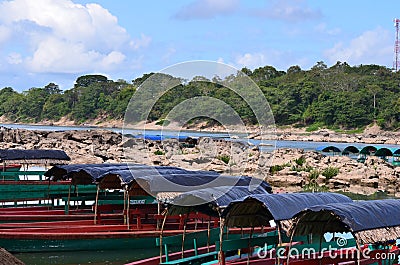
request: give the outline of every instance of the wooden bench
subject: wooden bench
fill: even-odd
[[[207,245],[207,231],[200,231],[196,232],[189,233],[185,235],[185,241],[184,248],[190,247],[194,249],[194,256],[181,258],[182,259],[172,260],[172,262],[169,258],[169,250],[170,246],[182,246],[183,235],[164,237],[162,241],[165,257],[165,262],[159,264],[190,264],[194,261],[199,262],[204,262],[216,259],[218,255],[218,251],[213,251],[201,254],[198,253],[198,245]],[[218,238],[220,230],[218,228],[210,230],[210,238]],[[156,245],[160,247],[160,238],[156,238]]]
[[[44,173],[47,171],[0,171],[0,179],[3,180],[15,180],[15,181],[27,179],[27,176],[39,176],[39,180],[43,180]],[[25,179],[21,179],[22,176]]]

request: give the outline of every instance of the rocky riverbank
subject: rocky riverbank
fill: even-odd
[[[379,190],[387,192],[391,195],[399,195],[398,181],[400,176],[400,167],[396,168],[381,159],[374,157],[369,157],[363,164],[344,156],[328,157],[313,151],[305,151],[301,149],[277,149],[272,153],[260,152],[259,147],[208,138],[200,138],[194,146],[192,142],[179,142],[175,139],[170,139],[160,142],[124,137],[120,134],[105,130],[63,131],[35,131],[20,129],[12,129],[1,127],[0,132],[0,148],[39,149],[62,149],[72,158],[71,163],[97,163],[130,162],[152,165],[165,165],[176,166],[194,170],[212,170],[231,175],[245,175],[254,176],[266,180],[278,190],[287,191],[297,191],[305,189],[344,191],[363,194],[371,194]]]

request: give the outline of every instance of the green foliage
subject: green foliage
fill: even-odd
[[[310,182],[315,182],[319,176],[320,174],[321,173],[317,170],[312,170],[309,174],[308,179],[309,177]]]
[[[328,180],[338,175],[339,171],[339,168],[333,167],[329,167],[325,169],[324,169],[321,174]]]
[[[226,155],[221,155],[217,156],[217,160],[218,159],[222,161],[226,164],[228,164],[230,160],[230,156]]]
[[[80,122],[97,118],[112,119],[122,119],[131,98],[136,96],[140,99],[129,108],[130,116],[125,117],[127,122],[158,121],[165,119],[170,111],[184,101],[196,97],[210,97],[223,101],[235,111],[246,124],[257,124],[258,120],[253,113],[269,113],[268,109],[257,110],[259,106],[249,101],[245,101],[228,86],[253,99],[242,74],[232,75],[222,78],[216,76],[211,79],[217,83],[211,83],[207,78],[199,76],[188,82],[169,75],[149,73],[135,79],[130,84],[123,80],[113,81],[102,75],[86,75],[78,77],[73,88],[61,91],[56,84],[50,83],[42,88],[35,88],[19,93],[8,87],[0,90],[0,114],[17,121],[26,121],[57,120],[64,116]],[[379,65],[361,65],[353,67],[344,62],[338,62],[330,67],[320,60],[309,70],[303,70],[298,66],[290,66],[286,72],[277,70],[270,65],[251,70],[243,67],[243,72],[257,83],[268,101],[273,112],[275,123],[280,126],[289,125],[303,126],[310,132],[323,127],[343,131],[358,132],[373,122],[385,129],[400,129],[400,73]],[[209,121],[211,116],[215,121],[224,116],[224,120],[233,121],[234,116],[225,116],[232,112],[223,107],[218,107],[207,101],[201,101],[175,113],[174,119],[185,122],[185,117],[194,117]],[[197,116],[206,110],[208,115],[204,118]],[[149,106],[154,106],[149,113],[145,113]],[[165,93],[163,89],[173,87]]]
[[[306,160],[307,159],[303,156],[302,156],[297,159],[295,159],[295,161],[296,165],[301,166],[303,166],[305,164]]]
[[[162,119],[158,121],[157,120],[156,125],[164,126],[168,126],[170,123],[170,121],[165,119]]]
[[[290,166],[290,164],[286,163],[287,164],[279,165],[274,165],[270,167],[269,172],[272,174],[270,175],[274,175],[277,171],[278,172],[282,170],[286,167]]]
[[[303,191],[308,192],[328,192],[329,190],[329,188],[327,186],[323,185],[319,185],[318,183],[314,182],[310,183],[309,183],[303,186]]]
[[[164,155],[165,153],[164,152],[160,150],[158,150],[154,151],[154,154],[157,155]]]

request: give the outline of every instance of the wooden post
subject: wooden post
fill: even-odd
[[[219,237],[220,245],[218,257],[219,263],[221,265],[225,265],[225,259],[223,251],[223,246],[222,248],[223,242],[223,236],[224,224],[224,220],[220,215],[220,233]]]
[[[189,214],[188,212],[184,221],[184,226],[182,238],[181,256],[182,260],[184,257],[184,249],[185,239],[187,224],[187,220],[189,216]]]
[[[100,188],[100,187],[98,183],[97,188],[95,202],[94,217],[94,224],[97,224],[97,220],[98,204],[98,200]]]
[[[165,214],[162,224],[161,228],[160,239],[160,263],[162,263],[162,249],[163,247],[162,242],[163,236],[163,232],[167,217],[168,213],[168,209],[167,207]],[[167,260],[168,254],[169,253],[166,253],[166,261],[169,261]]]

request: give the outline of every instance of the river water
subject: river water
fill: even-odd
[[[84,126],[57,126],[35,125],[11,124],[0,124],[0,126],[11,128],[18,128],[31,130],[54,131],[81,130],[108,130],[135,136],[139,136],[144,134],[153,136],[162,135],[166,138],[170,138],[182,136],[186,136],[194,138],[201,137],[211,137],[227,139],[231,139],[230,135],[226,133],[194,131],[184,131],[150,130],[146,130],[145,132],[142,130],[114,128],[103,128]],[[269,141],[263,140],[263,146],[260,146],[263,151],[270,151],[276,148],[298,148],[306,150],[314,150],[318,147],[322,146],[333,145],[337,147],[341,150],[350,145],[353,145],[360,149],[368,145],[369,144],[357,143],[350,143],[328,142],[294,141],[287,141],[283,140],[273,141]],[[372,144],[377,147],[385,147],[395,149],[400,148],[400,145]],[[262,142],[259,140],[250,139],[249,142],[254,145],[258,145]],[[244,136],[242,133],[242,135],[238,134],[240,138]]]

